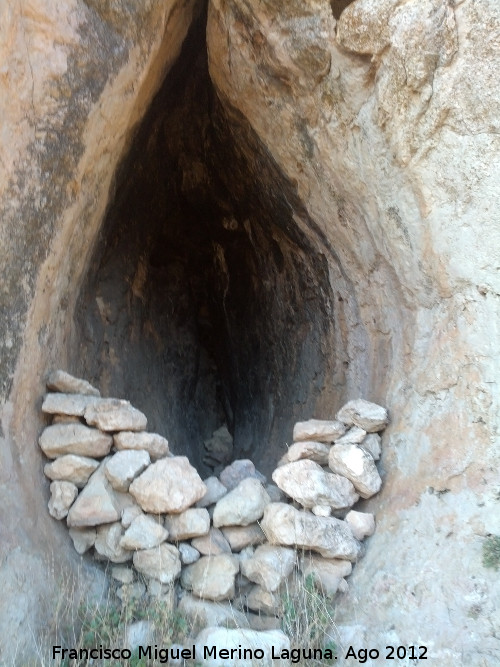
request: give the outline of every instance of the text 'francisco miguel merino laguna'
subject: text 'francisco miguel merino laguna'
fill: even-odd
[[[179,646],[164,648],[156,646],[139,646],[137,657],[155,661],[161,664],[165,664],[171,660],[177,660],[182,659],[195,661],[199,657],[205,659],[211,658],[230,659],[255,659],[262,660],[265,655],[264,650],[259,648],[245,648],[241,646],[230,648],[220,648],[216,646],[210,646],[183,648]],[[85,648],[69,648],[58,646],[52,646],[52,658],[85,660],[120,659],[128,660],[132,658],[132,652],[125,648],[108,648],[101,646],[89,649]],[[271,659],[289,659],[292,663],[296,663],[303,659],[330,660],[334,658],[333,652],[329,649],[298,648],[289,650],[271,646]],[[201,656],[197,656],[197,649],[203,648]]]

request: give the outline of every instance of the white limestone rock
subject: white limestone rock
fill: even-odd
[[[177,545],[180,555],[181,561],[183,565],[189,565],[195,562],[199,559],[201,555],[199,551],[191,545],[187,543],[182,542]]]
[[[375,461],[379,461],[381,454],[381,437],[376,433],[369,433],[360,444],[360,447],[369,453]]]
[[[345,445],[335,444],[331,449],[329,457],[329,467],[333,472],[343,476],[350,480],[361,497],[366,499],[377,493],[381,489],[382,482],[374,461],[370,454],[356,445],[348,444]]]
[[[88,406],[93,404],[101,399],[95,396],[78,394],[48,393],[42,404],[42,411],[46,414],[70,416],[74,416],[79,417],[83,416],[85,411]]]
[[[48,507],[50,515],[56,519],[61,520],[66,517],[70,508],[78,494],[78,489],[73,483],[66,481],[53,481],[50,485],[51,497],[49,500]]]
[[[130,450],[128,451],[120,451],[111,456],[105,467],[105,474],[114,489],[121,492],[127,492],[131,483],[150,463],[150,457],[148,452],[144,450]]]
[[[325,517],[331,516],[332,512],[332,508],[330,506],[320,505],[316,505],[311,508],[312,513],[316,516]]]
[[[261,483],[255,478],[251,477],[247,477],[240,482],[236,487],[216,503],[214,510],[213,519],[213,525],[216,527],[240,525],[245,526],[255,522],[261,518],[263,514],[265,506],[270,502],[270,498]]]
[[[79,488],[84,487],[91,475],[99,467],[99,462],[95,459],[71,454],[67,454],[57,458],[53,462],[49,463],[44,466],[44,474],[52,480],[63,480],[71,482]]]
[[[184,588],[191,591],[195,595],[201,598],[216,601],[225,600],[233,598],[235,594],[235,577],[239,570],[239,562],[237,558],[229,554],[222,554],[214,556],[202,556],[198,561],[193,564],[183,568],[181,576],[181,583]]]
[[[348,426],[355,425],[368,432],[376,432],[384,429],[388,423],[389,419],[387,410],[383,407],[363,399],[358,399],[350,401],[341,408],[335,417]]]
[[[333,597],[343,585],[344,577],[349,576],[352,571],[352,564],[348,560],[334,559],[328,559],[312,555],[308,555],[301,558],[301,569],[304,579],[311,577],[319,590],[329,597]]]
[[[180,541],[207,534],[210,528],[210,517],[208,511],[204,508],[190,508],[178,514],[165,516],[165,525],[169,533],[169,541]]]
[[[101,392],[85,380],[77,378],[62,370],[56,370],[49,375],[46,385],[49,390],[64,393],[79,394],[99,397]]]
[[[346,427],[341,421],[335,420],[325,420],[312,419],[305,421],[296,423],[293,430],[293,442],[304,441],[315,441],[325,443],[330,443],[342,436],[346,432]]]
[[[196,504],[197,507],[205,508],[215,503],[227,494],[228,490],[219,480],[216,476],[211,476],[204,480],[204,483],[207,489],[205,494]]]
[[[296,442],[291,445],[286,453],[280,460],[280,465],[304,459],[309,459],[321,465],[327,465],[330,445],[322,442],[307,440],[300,442]]]
[[[282,609],[282,602],[281,595],[277,592],[270,592],[258,585],[254,585],[244,596],[244,605],[253,611],[271,615],[279,614]]]
[[[253,523],[246,526],[226,526],[221,529],[224,536],[228,542],[233,552],[239,552],[249,546],[263,544],[267,538],[258,523]]]
[[[125,400],[108,398],[110,399],[101,399],[86,408],[84,415],[85,421],[90,425],[95,426],[101,430],[106,432],[127,431],[145,431],[147,424],[147,418],[143,413],[132,406],[129,401]]]
[[[209,625],[220,627],[237,628],[244,628],[250,625],[244,613],[236,609],[232,604],[225,602],[214,602],[209,600],[205,600],[186,593],[181,598],[178,605],[178,611],[194,625],[201,627],[205,627]]]
[[[115,563],[122,563],[132,559],[132,553],[124,549],[121,545],[121,541],[123,534],[123,530],[121,523],[117,522],[110,525],[105,525],[97,527],[97,536],[94,546],[97,553],[101,556]]]
[[[167,530],[152,516],[141,515],[134,519],[120,541],[120,545],[123,549],[130,550],[149,549],[159,545],[166,540],[169,534]]]
[[[335,441],[335,444],[358,444],[362,442],[365,438],[367,436],[367,432],[363,429],[357,426],[353,426],[348,430],[346,432],[342,437]]]
[[[75,550],[81,555],[87,552],[91,548],[93,547],[97,536],[96,528],[69,528],[69,534],[73,542]]]
[[[251,581],[259,585],[265,590],[269,592],[273,592],[277,590],[283,582],[291,573],[295,563],[296,555],[295,550],[285,547],[266,545],[258,546],[252,557],[241,561],[241,572]]]
[[[164,542],[157,547],[151,549],[136,551],[133,556],[133,563],[135,568],[144,575],[155,579],[164,584],[172,583],[179,575],[181,571],[181,564],[179,552],[174,546]]]
[[[349,527],[345,522],[333,517],[317,517],[306,511],[300,511],[290,505],[282,503],[273,503],[266,506],[261,525],[270,543],[280,545],[301,547],[315,551],[327,558],[338,558],[356,561],[361,552],[361,545],[354,537]]]
[[[124,450],[144,450],[149,453],[151,460],[155,461],[170,455],[168,440],[159,434],[144,432],[122,431],[113,435],[115,448],[119,451]]]
[[[105,456],[110,452],[113,440],[109,435],[102,433],[98,430],[84,425],[80,423],[62,423],[51,425],[45,428],[39,439],[40,446],[47,457],[53,459],[68,454],[98,458]]]
[[[307,459],[303,459],[279,467],[272,474],[273,481],[289,496],[308,509],[319,505],[328,506],[336,510],[351,507],[359,498],[352,483],[344,477],[325,472],[319,464]]]
[[[97,470],[91,476],[87,484],[82,490],[74,503],[68,512],[67,521],[68,526],[73,527],[85,527],[111,523],[120,519],[121,513],[117,498],[104,473],[104,467],[107,460],[105,458]]]
[[[195,469],[183,455],[159,460],[151,465],[137,478],[130,485],[129,492],[136,500],[143,510],[154,514],[169,513],[181,513],[202,498],[206,491],[206,487]]]
[[[356,539],[361,541],[366,537],[373,535],[375,528],[375,516],[371,513],[366,513],[352,510],[346,515],[345,520],[350,527]]]
[[[218,555],[222,553],[231,553],[231,548],[229,543],[220,530],[212,526],[206,536],[198,537],[192,540],[191,545],[203,555]]]
[[[127,529],[137,517],[143,515],[143,510],[135,503],[131,505],[126,507],[121,510],[121,521],[123,528]]]
[[[256,470],[252,461],[248,459],[239,459],[234,461],[229,465],[223,469],[219,476],[221,483],[230,491],[236,488],[243,479],[250,478],[255,478],[264,484],[266,483],[266,479],[260,472]]]

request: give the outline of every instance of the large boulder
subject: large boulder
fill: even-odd
[[[111,448],[113,441],[112,437],[98,430],[79,423],[61,423],[49,426],[45,428],[39,439],[40,446],[47,457],[53,459],[68,454],[90,457],[99,458],[107,455]]]
[[[274,471],[272,477],[274,482],[289,496],[306,508],[311,509],[316,506],[325,506],[338,510],[352,506],[359,498],[353,485],[350,481],[341,475],[325,472],[320,465],[308,459],[304,459],[283,465]]]
[[[356,561],[361,553],[361,545],[354,537],[349,527],[344,521],[331,517],[318,517],[306,511],[300,511],[289,505],[282,503],[271,503],[266,508],[261,524],[269,542],[276,545],[293,546],[308,549],[315,551],[328,558],[338,558]]]
[[[206,492],[206,487],[195,469],[183,455],[159,460],[151,465],[137,478],[133,481],[129,488],[130,493],[144,510],[153,514],[170,513],[181,513],[202,498]]]
[[[259,480],[254,477],[247,477],[240,482],[234,489],[220,499],[215,506],[213,516],[213,524],[216,527],[229,526],[246,526],[256,521],[262,517],[265,507],[270,501],[270,497]]]

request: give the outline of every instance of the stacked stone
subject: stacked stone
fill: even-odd
[[[236,460],[219,474],[203,481],[185,456],[172,456],[166,438],[146,431],[147,417],[125,400],[101,398],[98,390],[87,383],[59,370],[50,377],[42,410],[53,416],[53,424],[44,430],[38,442],[47,457],[54,460],[45,466],[45,474],[52,480],[49,511],[55,519],[66,519],[75,548],[81,555],[93,548],[95,557],[113,562],[112,575],[120,583],[119,597],[142,596],[145,592],[144,580],[151,596],[169,595],[175,582],[180,594],[179,610],[202,625],[220,625],[264,629],[278,626],[283,587],[293,588],[298,576],[310,577],[328,597],[346,588],[345,580],[362,551],[361,540],[374,532],[374,515],[351,510],[359,498],[369,498],[379,490],[382,482],[374,462],[380,457],[380,432],[388,422],[387,410],[361,399],[347,403],[333,421],[311,420],[295,424],[294,441],[272,475],[274,484],[269,484],[249,460]]]

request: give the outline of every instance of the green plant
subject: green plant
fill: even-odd
[[[484,567],[498,570],[500,567],[500,536],[494,535],[490,535],[485,540],[483,544],[483,555],[482,560]]]
[[[298,657],[303,649],[320,649],[327,654],[331,654],[331,659],[325,656],[320,660],[315,659],[313,664],[310,658],[304,657],[294,664],[305,665],[334,665],[337,648],[333,635],[334,625],[333,619],[334,611],[333,602],[317,586],[314,576],[310,575],[304,578],[297,572],[282,596],[282,630],[290,639],[292,651],[296,651]]]

